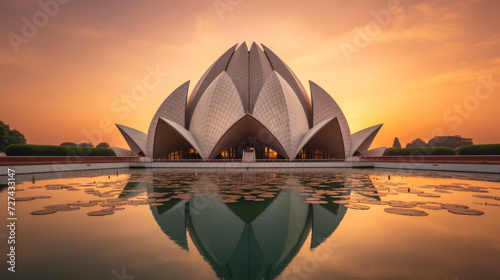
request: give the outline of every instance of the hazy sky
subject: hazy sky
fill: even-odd
[[[21,131],[31,144],[59,144],[64,141],[83,142],[105,141],[113,146],[126,147],[126,143],[116,128],[109,128],[111,123],[119,123],[147,132],[151,118],[164,99],[182,83],[191,80],[190,91],[210,65],[226,50],[236,43],[263,43],[284,60],[309,90],[309,80],[314,81],[330,93],[344,111],[352,132],[380,123],[385,123],[372,147],[392,145],[394,137],[398,137],[403,145],[418,137],[427,140],[437,133],[470,137],[477,143],[500,143],[500,16],[500,0],[441,0],[427,1],[411,0],[391,1],[383,0],[339,1],[329,0],[307,1],[222,0],[216,1],[135,1],[59,0],[62,4],[53,5],[56,0],[41,0],[43,8],[38,1],[11,0],[0,2],[0,29],[2,36],[0,43],[0,120]],[[149,80],[145,94],[138,96],[135,92],[152,73],[161,72]]]

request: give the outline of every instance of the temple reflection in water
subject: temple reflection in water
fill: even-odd
[[[311,182],[302,182],[301,176],[287,174],[280,179],[272,178],[253,178],[260,175],[214,174],[196,174],[192,180],[177,180],[174,175],[161,173],[155,174],[150,173],[146,175],[132,176],[122,196],[129,197],[136,194],[132,191],[147,188],[148,193],[165,193],[168,200],[151,207],[154,218],[165,234],[179,246],[187,251],[191,249],[188,244],[188,234],[197,250],[212,267],[218,277],[225,279],[272,279],[280,275],[301,249],[310,233],[311,239],[310,249],[313,250],[323,243],[337,228],[345,215],[347,208],[331,201],[340,199],[344,196],[349,196],[351,191],[344,188],[345,182],[352,183],[352,178],[337,178],[329,184],[316,187],[322,191],[342,190],[337,198],[329,198],[328,203],[315,205],[306,202],[303,186]],[[255,187],[261,190],[266,189],[269,195],[261,201],[243,200],[244,194],[255,194]],[[224,193],[235,192],[233,188],[237,188],[242,197],[235,203],[222,203]],[[175,198],[180,195],[190,195],[183,199]],[[361,181],[372,183],[367,176]]]

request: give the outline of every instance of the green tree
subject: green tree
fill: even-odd
[[[100,143],[95,147],[98,148],[109,148],[110,146],[108,143],[104,142]]]
[[[407,144],[406,147],[407,148],[420,148],[425,147],[427,146],[426,142],[419,138],[416,139],[412,141],[413,142]]]
[[[432,147],[447,147],[452,149],[456,149],[466,145],[473,145],[473,140],[470,138],[464,138],[458,135],[454,135],[456,136],[436,136],[430,140],[429,141],[427,145],[427,146]]]
[[[5,151],[6,147],[12,144],[25,144],[26,142],[25,136],[20,132],[16,129],[11,130],[9,125],[6,124],[1,121],[0,122],[0,151]]]
[[[4,151],[6,146],[8,146],[8,131],[10,130],[9,126],[0,121],[0,151]]]
[[[59,145],[60,146],[73,146],[73,147],[77,146],[77,144],[72,142],[64,142]]]
[[[26,140],[24,135],[16,129],[13,129],[8,132],[9,145],[14,144],[26,144]]]

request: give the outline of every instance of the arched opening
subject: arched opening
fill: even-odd
[[[321,150],[310,147],[304,147],[299,153],[296,159],[310,159],[308,160],[317,159],[335,159],[335,157],[328,153]]]
[[[195,149],[191,148],[186,148],[171,153],[166,155],[161,159],[168,160],[177,160],[192,159],[196,159],[200,160],[201,158],[197,151]]]
[[[343,139],[338,120],[336,117],[332,117],[321,122],[306,133],[301,142],[298,149],[294,155],[294,159],[330,159],[334,158],[339,159],[345,159],[345,151]]]
[[[247,114],[234,124],[222,137],[214,148],[209,158],[213,158],[217,159],[223,157],[223,153],[235,158],[236,159],[241,159],[244,149],[253,149],[256,153],[256,159],[266,159],[266,151],[266,147],[277,153],[277,159],[284,158],[287,154],[279,142],[269,130],[251,115]],[[267,154],[274,156],[274,153],[268,151]]]
[[[271,160],[284,159],[280,154],[271,148],[260,145],[252,145],[247,142],[243,142],[239,145],[234,146],[223,151],[214,158],[217,159],[225,159],[229,160],[236,159],[241,159],[243,155],[243,152],[255,151],[256,159],[261,160]]]
[[[164,159],[167,157],[173,158],[179,157],[179,159],[187,159],[180,157],[186,156],[191,157],[195,157],[194,154],[199,156],[195,158],[201,158],[198,152],[199,148],[192,134],[179,125],[169,120],[162,118],[160,118],[158,122],[154,138],[153,154],[153,158],[158,159]]]

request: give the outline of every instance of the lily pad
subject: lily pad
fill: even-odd
[[[38,199],[49,199],[53,197],[51,196],[36,196],[33,198]]]
[[[344,206],[351,209],[362,210],[369,210],[370,208],[370,206],[361,204],[355,204],[351,203],[349,204],[345,204]]]
[[[102,216],[114,214],[114,211],[95,211],[87,213],[88,216]]]
[[[413,208],[417,206],[417,204],[415,204],[403,201],[390,201],[389,204],[390,206],[400,208]]]
[[[389,202],[387,201],[381,201],[373,199],[361,199],[359,202],[366,204],[379,205],[389,205]]]
[[[56,205],[49,205],[44,207],[44,208],[49,209],[53,209],[57,211],[70,211],[79,210],[80,208],[81,207],[73,206],[72,206],[68,204],[60,204]]]
[[[462,215],[473,215],[477,216],[484,215],[484,212],[479,210],[466,208],[457,207],[453,207],[451,208],[447,208],[450,213]]]
[[[428,213],[424,211],[420,210],[403,208],[385,208],[384,211],[388,213],[400,215],[415,216],[428,216]]]
[[[56,209],[44,208],[46,209],[42,209],[34,211],[29,214],[33,215],[44,215],[56,213],[57,211]]]
[[[421,193],[416,195],[423,197],[437,198],[441,197],[440,195],[431,193]]]
[[[497,197],[496,196],[486,195],[472,195],[473,197],[485,199],[497,199]]]
[[[349,204],[349,201],[345,200],[340,200],[338,201],[332,201],[333,203],[340,204]]]
[[[17,197],[16,196],[15,201],[30,201],[36,199],[35,197]]]
[[[325,204],[329,203],[327,201],[317,200],[307,200],[304,202],[311,204]]]
[[[78,202],[76,203],[72,203],[71,206],[82,207],[92,207],[98,205],[98,203],[96,202]]]
[[[442,206],[438,205],[420,205],[419,207],[423,209],[430,210],[443,210],[444,208]]]
[[[470,207],[466,205],[454,204],[442,204],[442,206],[446,209],[450,209],[459,208],[466,209]]]

